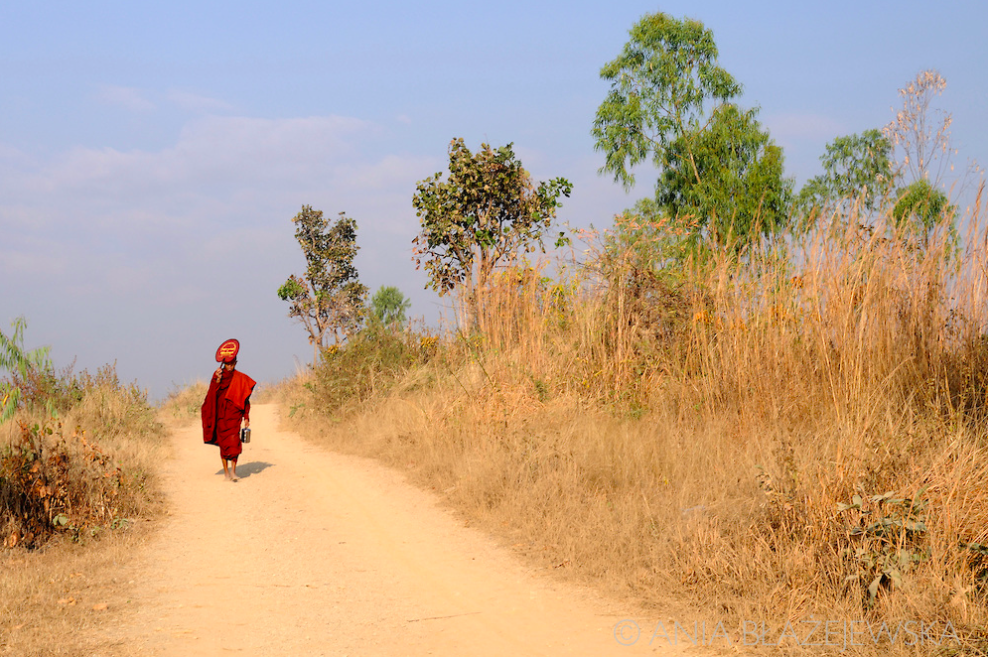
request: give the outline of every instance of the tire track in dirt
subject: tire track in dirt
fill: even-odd
[[[176,656],[219,655],[466,655],[489,656],[677,654],[685,646],[647,645],[647,633],[632,648],[617,644],[613,626],[625,616],[620,606],[579,588],[553,581],[526,568],[482,532],[464,527],[451,513],[438,507],[434,496],[405,483],[401,475],[371,461],[332,453],[278,429],[277,408],[272,405],[252,406],[252,439],[241,458],[239,483],[224,481],[216,448],[204,446],[197,425],[174,431],[174,456],[163,464],[163,484],[171,511],[127,575],[138,585],[134,613],[108,637],[134,655]]]

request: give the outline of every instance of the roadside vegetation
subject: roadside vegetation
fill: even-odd
[[[161,508],[155,479],[156,461],[161,458],[163,429],[142,388],[121,382],[112,364],[92,374],[69,367],[57,372],[51,364],[44,349],[27,352],[23,347],[24,321],[18,319],[9,335],[1,335],[5,421],[0,426],[0,587],[0,654],[90,654],[95,647],[85,630],[126,611],[125,587],[114,579],[118,567],[142,536],[141,523],[155,516]]]
[[[689,600],[727,621],[823,618],[901,621],[951,622],[960,636],[983,637],[988,589],[988,406],[988,345],[980,333],[986,319],[983,251],[954,256],[944,248],[923,252],[852,229],[838,234],[819,228],[798,242],[804,264],[788,267],[794,254],[774,249],[740,261],[722,254],[692,271],[687,284],[641,274],[632,254],[553,279],[532,268],[505,269],[487,290],[479,319],[484,330],[438,338],[411,331],[360,337],[325,356],[319,367],[287,388],[285,403],[296,426],[340,449],[375,456],[406,470],[467,514],[546,565],[652,604]]]
[[[201,421],[201,407],[209,387],[206,381],[199,379],[192,383],[181,387],[174,388],[161,405],[162,414],[164,418],[169,418],[182,425]]]
[[[398,467],[544,566],[652,606],[689,608],[737,633],[746,619],[781,627],[812,618],[926,624],[936,634],[922,647],[979,656],[988,652],[988,258],[984,183],[977,169],[951,174],[950,116],[933,108],[946,83],[935,71],[924,71],[899,92],[904,106],[887,127],[834,139],[821,159],[823,171],[797,192],[783,173],[781,152],[750,111],[733,104],[741,88],[718,64],[712,36],[699,22],[655,14],[636,23],[623,53],[600,72],[613,85],[592,126],[607,174],[631,187],[633,166],[648,160],[660,173],[654,193],[615,218],[608,230],[575,229],[557,239],[553,258],[537,256],[568,182],[532,182],[509,146],[468,151],[461,140],[451,142],[449,171],[423,180],[413,201],[423,225],[414,252],[434,288],[456,300],[459,324],[434,333],[403,323],[349,322],[334,344],[322,348],[313,370],[282,386],[286,417],[296,428],[339,449],[377,457]],[[898,642],[852,648],[868,654],[915,650],[902,635]]]

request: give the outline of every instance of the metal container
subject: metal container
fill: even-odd
[[[250,442],[251,428],[242,428],[240,432],[240,439],[241,443],[245,443],[245,444]]]

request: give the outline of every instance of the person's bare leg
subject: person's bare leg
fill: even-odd
[[[230,462],[231,480],[235,482],[240,480],[239,479],[236,473],[237,460],[233,458]]]
[[[227,480],[231,479],[231,476],[228,467],[227,459],[226,459],[221,456],[221,461],[224,473],[224,475]]]

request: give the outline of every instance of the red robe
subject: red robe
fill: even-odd
[[[209,389],[201,409],[204,443],[219,446],[222,459],[236,460],[242,450],[239,435],[242,419],[249,419],[250,404],[249,399],[256,382],[248,376],[236,370],[231,372],[224,370],[219,382],[214,375],[211,379]]]

